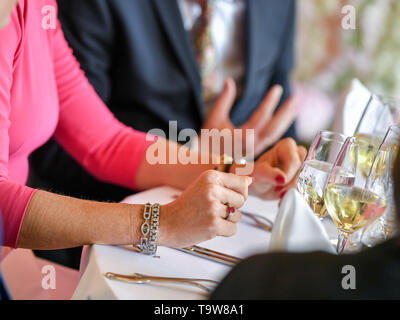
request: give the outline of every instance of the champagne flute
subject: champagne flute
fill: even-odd
[[[335,160],[347,137],[338,133],[327,131],[320,131],[314,139],[301,169],[298,180],[298,189],[307,203],[316,215],[322,220],[327,214],[326,208],[324,202],[324,193],[326,182]],[[348,176],[350,180],[353,176]]]
[[[372,94],[359,122],[354,135],[357,139],[359,143],[358,163],[359,169],[358,173],[360,177],[357,182],[359,187],[364,187],[368,174],[369,174],[376,155],[387,130],[390,126],[399,122],[399,111],[397,107],[398,104],[396,100],[392,98],[375,95]],[[360,248],[361,240],[364,230],[360,230],[351,236],[347,249],[350,251],[358,251]]]
[[[372,166],[376,154],[388,128],[392,125],[396,124],[396,118],[394,100],[388,99],[372,94],[358,124],[354,135],[357,139],[359,145],[358,160],[359,171],[365,181],[361,181],[363,186]]]
[[[359,150],[358,149],[359,145],[355,137],[349,137],[346,140],[333,166],[327,182],[324,199],[327,210],[338,229],[338,235],[337,250],[338,254],[343,253],[345,246],[350,235],[365,226],[370,218],[378,212],[381,212],[386,205],[386,201],[368,189],[357,187],[354,180],[350,182],[342,178],[341,172],[346,171],[351,172],[356,176]]]
[[[365,230],[361,240],[364,245],[371,247],[385,240],[392,235],[397,228],[395,209],[394,203],[393,180],[392,174],[396,157],[397,157],[400,145],[400,126],[391,126],[387,132],[375,158],[374,164],[369,177],[367,180],[367,187],[374,190],[374,192],[385,198],[387,202],[387,209],[377,221]]]

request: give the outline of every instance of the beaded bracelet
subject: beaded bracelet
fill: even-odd
[[[146,203],[144,209],[143,218],[144,216],[144,221],[141,227],[142,236],[140,240],[140,244],[135,246],[141,252],[145,254],[151,255],[155,257],[157,250],[157,242],[159,229],[159,225],[160,205],[157,203],[152,206],[150,203]]]
[[[157,203],[152,206],[151,226],[150,229],[149,241],[148,250],[148,254],[151,255],[156,256],[157,248],[157,242],[159,230],[159,226],[160,208],[160,204]]]

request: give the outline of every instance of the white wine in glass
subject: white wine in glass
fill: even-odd
[[[386,199],[387,203],[387,209],[380,218],[365,231],[362,238],[362,243],[367,246],[371,247],[379,243],[388,239],[397,230],[397,221],[395,212],[393,182],[393,172],[395,160],[398,155],[400,144],[400,126],[390,126],[376,155],[371,172],[367,180],[366,185],[368,188]]]
[[[360,172],[365,179],[368,175],[372,166],[375,156],[378,150],[382,140],[381,138],[373,135],[368,134],[356,133],[355,136],[359,144],[358,160],[358,164]]]
[[[326,189],[325,194],[325,203],[332,219],[336,225],[340,233],[344,233],[346,237],[365,226],[374,210],[379,210],[373,214],[383,213],[386,207],[386,201],[373,192],[357,187],[338,184],[329,184]],[[380,207],[376,207],[378,202]]]
[[[394,101],[375,95],[371,95],[368,103],[357,126],[356,130],[354,134],[359,144],[358,150],[358,165],[360,174],[361,174],[365,180],[368,176],[376,155],[387,130],[390,126],[395,124],[398,120],[398,112]]]
[[[338,133],[326,131],[321,131],[316,136],[313,141],[299,175],[297,186],[300,192],[307,203],[316,215],[321,219],[328,215],[324,203],[324,192],[326,185],[327,179],[331,171],[332,166],[346,138],[345,136]],[[351,176],[343,172],[343,176],[351,178]]]
[[[366,188],[357,187],[355,179],[351,183],[347,183],[341,179],[341,171],[344,169],[356,174],[358,155],[358,143],[356,137],[349,137],[346,140],[333,166],[327,182],[324,198],[326,207],[329,214],[336,225],[338,230],[338,236],[337,251],[339,254],[343,253],[345,246],[350,235],[356,231],[362,228],[372,219],[374,219],[384,212],[386,205],[386,201],[377,194]]]
[[[309,160],[304,163],[303,168],[299,176],[298,184],[300,192],[307,203],[318,217],[321,219],[328,215],[325,204],[324,197],[324,193],[327,180],[332,168],[332,164],[331,163],[315,160]],[[354,174],[343,169],[338,175],[339,182],[346,184],[352,185],[354,181]]]
[[[360,179],[357,179],[357,186],[364,187],[380,145],[384,137],[387,130],[390,126],[399,122],[399,110],[397,101],[388,97],[384,97],[372,94],[358,124],[354,136],[356,137],[359,144],[358,163],[358,173]],[[350,239],[348,247],[351,251],[356,251],[360,249],[361,238],[364,231],[361,231],[354,234]]]

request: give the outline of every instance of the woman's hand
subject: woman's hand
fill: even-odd
[[[254,181],[250,188],[250,193],[265,199],[278,199],[289,189],[296,186],[297,178],[303,162],[306,156],[307,152],[305,148],[297,145],[293,139],[289,138],[280,141],[270,150],[261,156],[254,166],[254,171],[252,175]]]
[[[240,221],[241,217],[241,213],[238,209],[242,207],[248,196],[248,188],[252,181],[250,177],[218,172],[214,170],[209,170],[200,175],[195,182],[191,184],[179,198],[175,201],[162,207],[160,217],[159,245],[181,248],[211,239],[217,236],[224,236],[228,237],[233,235],[237,232],[237,227],[236,223]],[[227,220],[228,212],[228,208],[227,203],[236,209],[232,217]]]

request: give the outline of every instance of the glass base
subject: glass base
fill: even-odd
[[[362,244],[368,247],[373,247],[387,240],[392,237],[392,235],[396,233],[396,223],[389,223],[381,219],[379,219],[366,230],[362,239]]]

